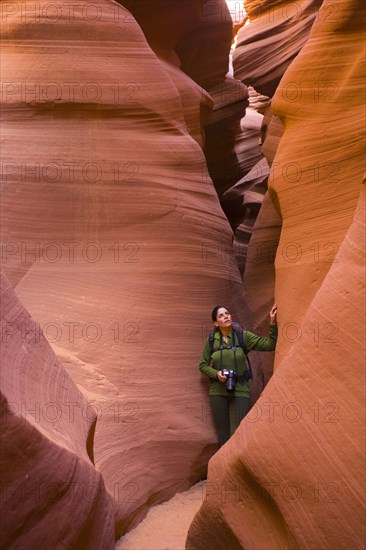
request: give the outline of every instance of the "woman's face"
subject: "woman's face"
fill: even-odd
[[[217,312],[215,325],[219,327],[220,328],[227,328],[231,326],[232,324],[232,319],[230,314],[226,308],[220,308]]]

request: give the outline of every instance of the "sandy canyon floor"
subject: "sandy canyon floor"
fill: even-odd
[[[206,480],[195,485],[188,491],[176,494],[173,498],[168,501],[156,506],[151,509],[146,517],[139,525],[116,542],[116,550],[184,550],[187,535],[189,527],[196,513],[199,509],[205,496]]]

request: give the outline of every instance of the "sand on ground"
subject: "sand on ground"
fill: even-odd
[[[151,508],[146,517],[138,526],[116,541],[116,545],[115,550],[184,550],[187,535],[189,527],[195,515],[199,509],[205,496],[206,481],[201,481],[186,492],[178,493],[168,501]]]

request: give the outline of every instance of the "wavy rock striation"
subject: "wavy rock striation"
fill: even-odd
[[[3,217],[3,268],[32,317],[39,323],[62,363],[98,414],[93,450],[96,463],[117,506],[117,534],[137,523],[150,506],[189,486],[206,474],[207,460],[217,448],[207,397],[207,380],[201,379],[197,367],[203,340],[211,328],[210,311],[215,303],[227,301],[239,321],[249,316],[242,295],[242,283],[232,250],[232,232],[217,199],[200,144],[198,96],[206,107],[207,100],[183,73],[178,74],[174,59],[159,61],[131,13],[111,0],[100,1],[97,9],[86,2],[75,3],[64,1],[56,18],[49,15],[46,1],[36,3],[41,15],[31,20],[29,10],[25,20],[20,1],[6,14],[2,46],[2,76],[5,84],[2,107]]]
[[[270,201],[262,204],[267,188],[269,169],[282,134],[282,125],[278,118],[273,115],[270,105],[272,97],[285,71],[307,41],[313,23],[319,16],[318,10],[322,3],[320,0],[297,3],[281,0],[273,2],[260,2],[246,1],[245,8],[249,17],[237,36],[237,42],[233,55],[234,74],[250,88],[249,109],[241,122],[241,132],[238,137],[236,147],[238,158],[241,166],[250,165],[230,194],[230,201],[238,203],[235,230],[235,245],[239,268],[244,273],[248,252],[249,244],[260,208],[270,208]],[[259,244],[262,250],[269,245],[265,241]],[[271,210],[267,216],[273,216]],[[321,16],[327,17],[327,12]],[[259,313],[254,311],[255,317]]]
[[[191,526],[186,548],[242,548],[274,550],[281,548],[362,550],[365,538],[364,452],[365,348],[364,324],[365,320],[364,269],[365,219],[364,190],[361,195],[364,140],[362,83],[364,79],[362,27],[365,12],[355,0],[324,2],[323,15],[332,8],[334,16],[331,20],[320,17],[314,24],[309,40],[282,79],[273,101],[273,109],[284,125],[284,134],[273,162],[270,178],[270,195],[283,224],[275,262],[276,278],[276,300],[279,305],[280,337],[276,354],[275,372],[257,403],[234,436],[209,463],[207,498]],[[252,275],[249,293],[252,310],[259,312],[263,306],[261,280]],[[268,222],[269,243],[278,229],[273,215]],[[295,82],[298,86],[296,98],[287,94]]]
[[[121,4],[125,6],[133,13],[142,29],[151,47],[161,60],[175,66],[175,79],[186,80],[186,92],[178,85],[183,101],[183,108],[185,113],[194,106],[201,110],[201,117],[196,118],[200,124],[202,139],[198,141],[204,150],[209,172],[224,210],[230,221],[232,217],[230,207],[226,209],[222,194],[240,179],[243,173],[239,166],[235,150],[235,139],[239,129],[240,119],[244,116],[248,97],[247,88],[238,80],[227,75],[229,67],[229,55],[233,32],[231,16],[225,0],[212,1],[190,0],[183,2],[179,0],[152,0],[147,9],[145,0],[121,0]],[[194,101],[184,101],[187,91],[191,94],[194,89],[201,90],[201,99],[197,96]],[[211,115],[207,108],[208,104],[212,110]],[[208,101],[207,97],[211,97],[213,104]]]
[[[256,91],[269,97],[273,96],[284,73],[307,41],[310,30],[315,20],[319,17],[318,12],[323,0],[303,0],[299,2],[291,2],[287,0],[266,1],[246,0],[245,7],[249,19],[239,31],[237,37],[237,45],[233,55],[233,64],[236,78],[240,79],[247,85],[252,85]],[[326,8],[321,13],[321,18],[325,21],[334,14],[330,6],[330,10]]]
[[[190,526],[186,549],[204,549],[209,544],[212,549],[245,548],[259,550],[336,548],[342,550],[363,548],[366,533],[363,519],[365,508],[365,455],[364,410],[365,392],[365,337],[363,327],[365,312],[364,275],[365,236],[365,192],[363,192],[352,224],[340,248],[337,258],[303,320],[307,326],[330,325],[339,327],[337,336],[314,343],[313,335],[307,334],[295,344],[255,405],[231,440],[210,460],[206,500]]]
[[[321,3],[319,0],[298,4],[281,0],[276,2],[246,2],[245,7],[248,18],[237,37],[237,42],[233,55],[233,61],[235,77],[241,79],[245,84],[250,85],[249,110],[241,122],[241,132],[238,136],[236,148],[240,165],[249,165],[230,195],[230,201],[239,203],[241,214],[236,216],[235,231],[235,245],[239,269],[244,273],[248,252],[248,248],[259,209],[267,206],[267,202],[262,207],[263,197],[267,189],[269,167],[266,161],[271,165],[272,156],[281,136],[281,125],[270,109],[270,98],[274,93],[283,74],[291,62],[305,44]],[[259,146],[264,143],[262,153]],[[260,247],[266,247],[265,241]],[[258,92],[265,94],[261,96]]]
[[[6,277],[1,274],[1,318],[2,338],[1,361],[1,426],[2,440],[0,452],[1,478],[1,535],[2,547],[11,549],[44,547],[46,541],[49,548],[76,548],[113,550],[114,546],[114,508],[105,488],[101,473],[93,465],[93,439],[97,415],[92,405],[79,391],[53,352],[38,323],[34,321],[20,303]]]

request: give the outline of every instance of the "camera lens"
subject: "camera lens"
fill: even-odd
[[[231,370],[229,371],[228,371],[226,383],[226,388],[228,392],[231,392],[235,390],[236,381],[237,375],[235,371]]]

